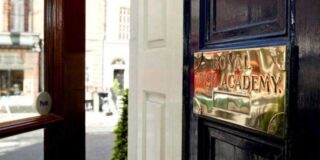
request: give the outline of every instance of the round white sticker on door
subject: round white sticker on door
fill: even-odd
[[[40,92],[36,100],[36,108],[40,115],[44,115],[48,114],[51,108],[52,102],[52,100],[50,94],[46,92]]]

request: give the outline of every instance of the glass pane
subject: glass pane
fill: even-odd
[[[44,137],[43,133],[43,129],[39,130],[38,130],[18,135],[13,136],[6,138],[0,140],[0,159],[3,160],[42,160],[44,159],[43,148],[43,141]]]
[[[39,115],[33,105],[39,91],[43,90],[43,55],[44,5],[44,0],[0,0],[0,122],[2,122],[24,118]]]

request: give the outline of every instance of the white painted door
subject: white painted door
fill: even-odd
[[[131,5],[131,28],[130,61],[130,80],[129,103],[129,143],[128,154],[130,160],[178,160],[182,158],[182,82],[183,44],[183,0],[132,0]]]

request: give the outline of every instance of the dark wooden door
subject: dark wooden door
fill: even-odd
[[[319,27],[319,10],[320,6],[318,1],[285,0],[185,0],[184,9],[184,50],[184,103],[185,108],[184,147],[184,159],[203,160],[207,159],[218,160],[252,160],[297,159],[315,159],[320,156],[315,152],[319,150],[319,130],[315,123],[318,119],[320,113],[318,108],[319,96],[319,86],[314,81],[320,74],[317,69],[316,59],[319,59]],[[233,50],[270,47],[282,46],[286,48],[285,55],[286,59],[284,72],[286,80],[284,84],[285,91],[283,101],[284,108],[283,113],[283,133],[279,136],[262,131],[253,127],[248,127],[249,123],[242,125],[225,120],[229,112],[219,117],[200,114],[194,109],[195,99],[196,86],[198,82],[196,72],[197,61],[194,57],[198,54],[205,58],[204,54]],[[309,140],[313,145],[309,147],[303,139]],[[261,53],[263,57],[266,53]]]

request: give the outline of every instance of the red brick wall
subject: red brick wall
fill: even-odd
[[[10,27],[10,11],[11,9],[9,3],[10,5],[10,0],[4,0],[3,3],[4,3],[3,8],[4,6],[3,13],[3,21],[2,26],[3,24],[3,30],[4,32],[8,32]]]

